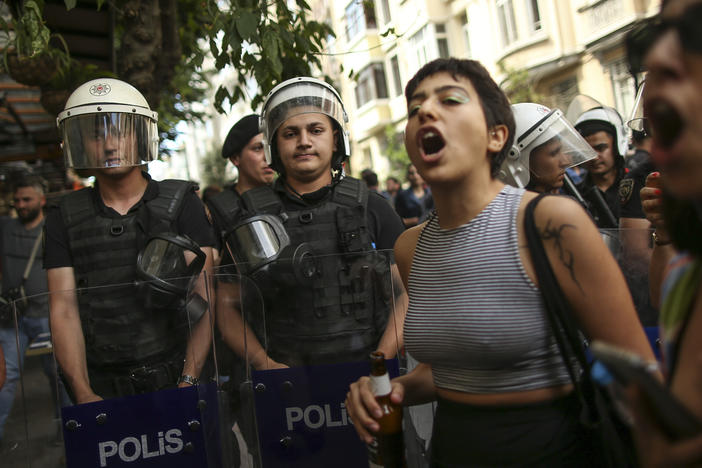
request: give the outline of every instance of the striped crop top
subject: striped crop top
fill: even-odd
[[[477,394],[523,391],[569,384],[570,380],[549,325],[539,290],[527,275],[520,258],[517,231],[517,212],[525,190],[506,186],[479,215],[463,226],[446,230],[439,228],[437,216],[432,216],[421,234],[416,247],[408,282],[409,306],[404,326],[405,341],[408,352],[421,362],[431,364],[435,386],[442,388]]]

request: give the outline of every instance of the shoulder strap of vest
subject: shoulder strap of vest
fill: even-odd
[[[365,183],[358,179],[347,177],[338,182],[333,192],[332,201],[341,205],[352,207],[361,206],[365,208],[367,204],[369,192]]]
[[[242,210],[240,196],[232,189],[226,189],[210,198],[207,203],[216,228],[223,233],[227,229],[232,227],[239,217]]]
[[[159,190],[158,196],[151,200],[146,204],[153,219],[163,220],[167,221],[171,226],[177,219],[182,207],[184,199],[187,193],[197,190],[197,184],[188,181],[173,179],[169,179],[157,182]]]
[[[241,196],[245,208],[251,212],[271,214],[280,214],[283,210],[282,202],[271,186],[265,185],[244,192]]]
[[[70,228],[89,218],[94,218],[96,211],[94,203],[92,191],[95,189],[88,187],[69,193],[62,197],[59,203],[60,211],[66,228]]]

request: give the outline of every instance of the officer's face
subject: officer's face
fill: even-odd
[[[232,161],[237,167],[239,174],[239,182],[251,187],[255,187],[265,185],[272,183],[275,173],[266,162],[263,147],[263,134],[261,133],[252,138],[244,147],[238,155],[232,157]]]
[[[566,156],[563,150],[563,144],[560,139],[554,138],[534,149],[530,156],[530,168],[532,184],[538,192],[548,192],[562,187],[565,175],[565,171],[570,162],[570,158]]]
[[[614,139],[610,134],[604,131],[598,131],[584,138],[597,153],[597,157],[587,162],[586,165],[588,172],[592,174],[603,175],[615,170],[614,147],[613,149]]]
[[[14,194],[14,206],[19,220],[23,223],[29,223],[35,220],[40,214],[42,209],[45,204],[45,196],[33,187],[19,187]]]
[[[279,128],[276,134],[277,149],[287,178],[306,183],[320,180],[324,178],[331,178],[331,168],[332,156],[336,148],[336,136],[337,132],[328,116],[320,113],[306,113],[294,116],[285,121]]]
[[[91,161],[95,161],[95,166],[101,168],[117,168],[123,166],[133,166],[132,162],[137,159],[137,148],[136,139],[133,128],[121,129],[110,125],[106,125],[102,122],[97,122],[87,131],[83,131],[83,146]]]
[[[660,13],[664,25],[658,29],[659,34],[644,59],[644,65],[648,70],[644,98],[644,112],[650,124],[653,146],[651,153],[656,165],[660,168],[667,188],[673,195],[683,198],[702,199],[702,123],[702,35],[699,28],[702,23],[702,0],[670,0]]]

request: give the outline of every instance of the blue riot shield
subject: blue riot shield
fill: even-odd
[[[214,301],[212,278],[203,273],[196,278],[169,278],[171,282],[185,285],[181,293],[168,295],[163,283],[149,281],[55,292],[45,296],[51,312],[50,334],[30,342],[23,352],[25,359],[16,387],[14,404],[6,425],[2,451],[3,467],[194,467],[218,468],[223,466],[217,381],[218,371],[213,345]],[[35,355],[48,357],[54,372],[52,381],[45,379],[37,365]],[[28,328],[21,313],[15,313],[16,341],[20,343]]]
[[[402,325],[407,304],[406,296],[390,251],[374,251],[346,255],[326,256],[305,255],[301,260],[254,269],[239,266],[247,275],[229,275],[222,269],[217,275],[217,324],[223,337],[220,365],[226,352],[233,354],[238,369],[229,373],[239,375],[233,388],[238,389],[236,417],[231,432],[236,435],[239,443],[240,466],[268,468],[279,467],[368,467],[368,449],[358,437],[346,411],[344,403],[350,384],[370,373],[369,354],[378,348],[384,351],[391,377],[406,372],[406,359],[402,350]],[[406,450],[410,466],[424,466],[417,461],[421,456],[411,418],[405,418]],[[220,374],[227,373],[221,364]]]

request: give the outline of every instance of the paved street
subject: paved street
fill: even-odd
[[[57,437],[58,431],[58,422],[54,420],[52,398],[46,377],[43,373],[39,356],[26,356],[25,361],[24,390],[26,404],[22,404],[22,388],[18,386],[15,403],[6,424],[5,431],[5,437],[0,448],[0,464],[5,468],[55,468],[64,467],[62,443]]]

